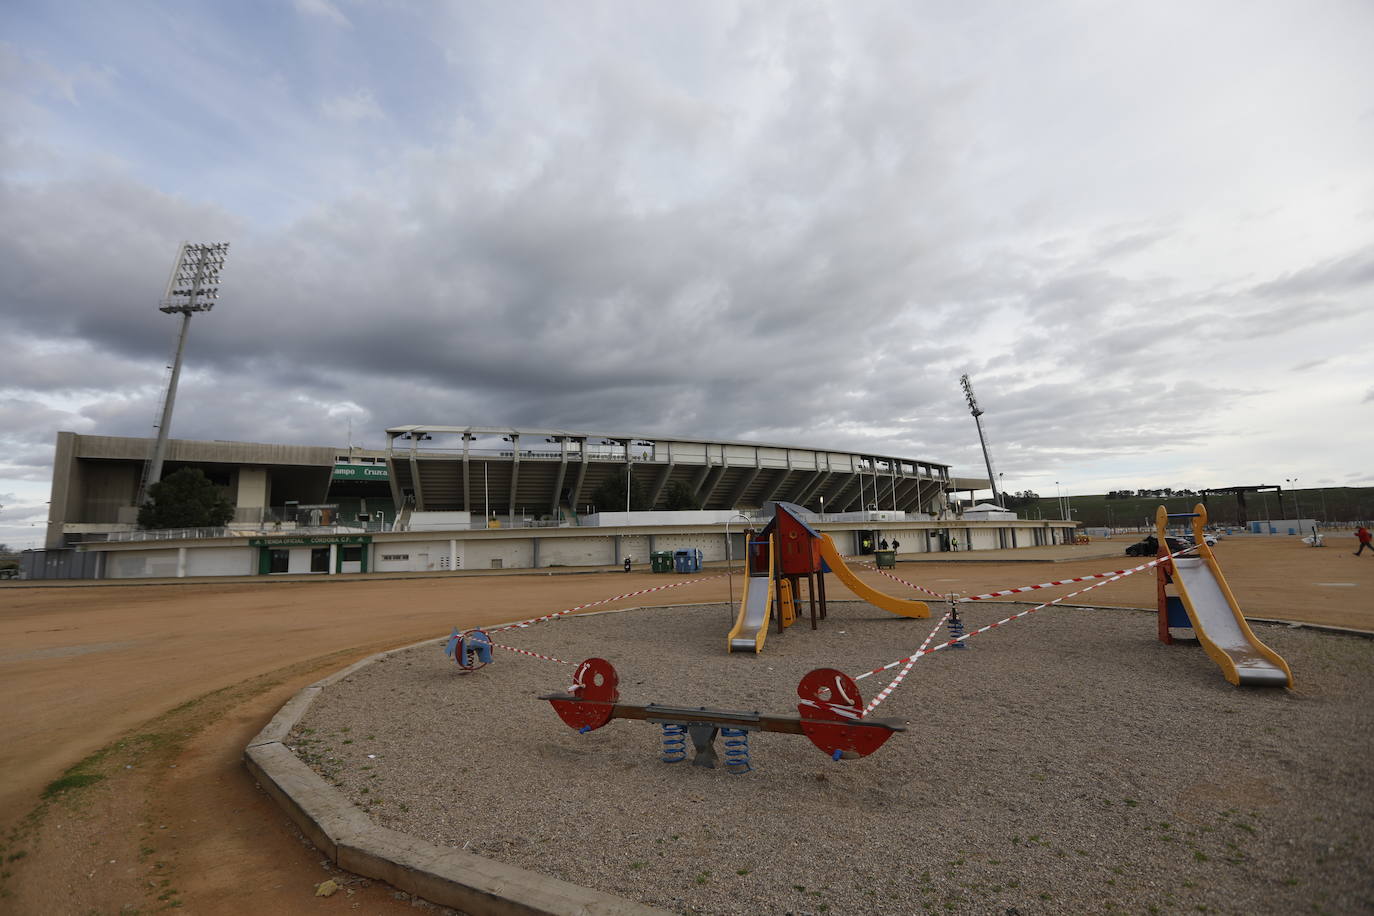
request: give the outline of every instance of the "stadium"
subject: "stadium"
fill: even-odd
[[[33,551],[24,567],[28,578],[122,578],[519,569],[646,562],[652,552],[695,548],[707,563],[741,555],[741,532],[765,506],[780,500],[803,507],[851,554],[871,553],[881,536],[896,539],[903,554],[1038,546],[1072,541],[1072,522],[1020,519],[991,505],[961,511],[951,494],[987,488],[984,479],[953,477],[950,465],[922,458],[773,443],[539,428],[408,425],[387,428],[384,450],[172,439],[168,444],[164,476],[186,466],[201,469],[235,508],[231,521],[219,529],[141,530],[136,525],[139,486],[154,446],[154,439],[57,433],[46,551]]]

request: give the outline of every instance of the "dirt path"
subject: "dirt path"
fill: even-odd
[[[605,574],[336,582],[208,584],[65,588],[0,588],[0,680],[6,699],[0,718],[6,740],[0,744],[0,828],[3,832],[0,910],[19,912],[110,912],[180,902],[187,912],[414,911],[384,887],[355,882],[331,898],[313,897],[314,886],[331,874],[250,781],[240,762],[241,748],[297,688],[372,652],[444,634],[449,628],[516,619],[676,580],[676,576]],[[1225,573],[1248,614],[1374,629],[1374,560],[1335,546],[1317,551],[1287,540],[1232,540],[1217,548]],[[1053,564],[902,564],[896,574],[936,590],[973,593],[1125,567],[1125,558]],[[1070,600],[1076,603],[1151,606],[1154,599],[1154,578],[1141,574]],[[720,578],[623,602],[619,606],[725,601],[726,581]],[[43,787],[103,747],[110,752],[75,769],[68,782],[99,781],[40,804]],[[901,593],[901,585],[869,572],[864,578],[885,591]]]

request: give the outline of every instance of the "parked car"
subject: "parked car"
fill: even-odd
[[[1129,546],[1125,550],[1125,556],[1155,556],[1158,552],[1158,540],[1153,534],[1138,542]],[[1186,549],[1191,545],[1179,538],[1170,536],[1165,539],[1170,553],[1177,553]]]
[[[1211,533],[1204,533],[1203,537],[1206,544],[1208,547],[1215,546],[1218,542],[1219,538],[1215,535]]]

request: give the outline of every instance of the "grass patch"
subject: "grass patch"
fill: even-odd
[[[86,787],[101,781],[105,778],[102,774],[92,773],[70,773],[50,783],[45,787],[42,793],[43,798],[49,800],[70,791]]]

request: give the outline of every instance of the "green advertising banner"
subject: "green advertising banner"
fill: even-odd
[[[333,469],[332,480],[372,480],[384,482],[389,481],[388,469],[384,466],[344,465],[336,464]]]

